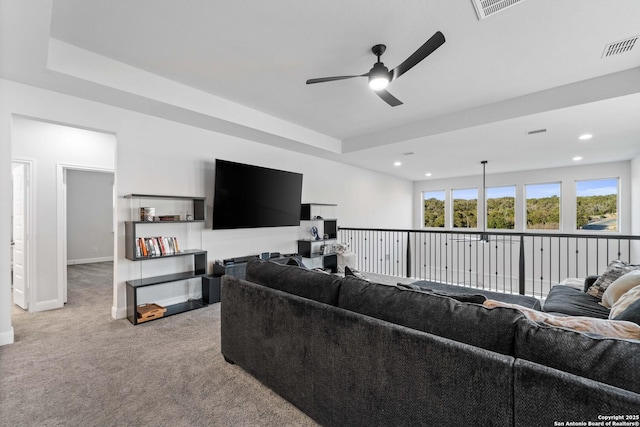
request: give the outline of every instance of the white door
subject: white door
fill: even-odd
[[[26,246],[26,215],[27,187],[26,183],[27,175],[25,170],[27,166],[22,163],[13,163],[12,167],[13,197],[13,223],[12,258],[13,290],[13,300],[15,304],[24,309],[28,309],[26,266],[25,248]]]

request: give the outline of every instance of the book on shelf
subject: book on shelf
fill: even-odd
[[[136,257],[151,257],[176,254],[180,252],[178,248],[178,241],[176,237],[164,237],[161,236],[157,237],[139,237],[136,241]]]
[[[180,215],[161,215],[157,217],[159,221],[180,221]]]

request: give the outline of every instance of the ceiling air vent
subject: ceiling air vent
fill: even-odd
[[[601,58],[604,58],[624,53],[632,50],[640,36],[636,36],[623,40],[611,43],[606,45],[603,53]]]
[[[474,6],[479,20],[482,20],[492,15],[517,4],[525,0],[471,0]]]
[[[540,129],[536,130],[528,131],[527,134],[530,135],[542,133],[546,133],[547,131],[547,129]]]

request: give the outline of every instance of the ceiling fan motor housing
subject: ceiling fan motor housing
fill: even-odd
[[[380,90],[385,88],[391,80],[389,71],[387,67],[381,62],[376,62],[369,72],[369,85],[372,89],[376,90]]]

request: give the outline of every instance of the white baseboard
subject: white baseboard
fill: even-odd
[[[113,319],[122,319],[126,318],[127,314],[127,310],[126,307],[120,308],[118,308],[114,306],[112,306],[111,314]]]
[[[89,258],[83,259],[67,260],[67,265],[68,265],[95,263],[113,261],[115,257],[111,256],[108,256],[110,257],[103,257]]]
[[[14,331],[12,326],[11,329],[8,331],[1,333],[0,334],[0,346],[6,345],[14,343]]]

